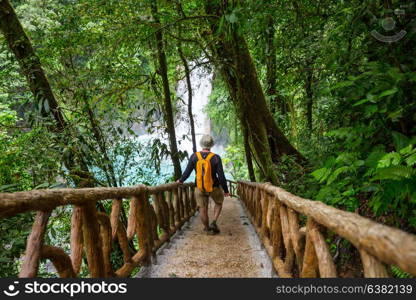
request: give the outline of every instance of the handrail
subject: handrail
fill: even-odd
[[[236,191],[236,187],[237,183],[236,181],[228,180],[227,181],[228,187],[230,195],[233,196],[237,196]]]
[[[170,239],[196,211],[196,203],[193,184],[170,183],[153,187],[142,185],[130,187],[36,190],[26,192],[6,193],[0,193],[0,218],[8,217],[21,213],[31,211],[37,211],[30,235],[28,236],[26,249],[19,277],[37,277],[40,259],[45,258],[50,259],[54,265],[60,277],[76,277],[80,271],[83,249],[85,249],[88,265],[88,270],[91,277],[128,277],[136,266],[149,264],[157,249]],[[61,248],[44,244],[44,236],[47,230],[47,224],[53,209],[65,205],[73,205],[70,236],[71,250],[71,256],[67,255]],[[124,264],[118,270],[114,270],[110,258],[113,242],[118,242],[119,246],[123,253]],[[127,224],[123,224],[120,220],[124,198],[130,198],[130,203]],[[109,216],[104,211],[97,211],[96,204],[102,200],[112,200],[111,212]],[[135,251],[132,241],[136,238],[140,249]]]
[[[85,249],[90,277],[128,277],[136,266],[149,264],[154,253],[196,212],[196,203],[193,184],[170,183],[152,187],[141,185],[130,187],[39,190],[26,192],[0,193],[0,218],[8,217],[28,211],[37,211],[31,232],[28,238],[25,255],[19,277],[37,277],[40,259],[44,258],[52,260],[60,277],[76,277],[80,271],[83,249]],[[337,270],[325,238],[327,229],[349,241],[358,249],[362,261],[365,277],[387,277],[391,275],[385,265],[394,265],[411,274],[416,275],[416,237],[403,231],[380,224],[353,213],[343,211],[316,201],[301,198],[271,184],[228,180],[230,195],[237,194],[251,218],[252,222],[280,277],[337,277]],[[47,230],[47,224],[53,209],[65,205],[73,205],[70,236],[71,246],[71,256],[67,255],[61,248],[44,244],[43,238]],[[113,242],[117,242],[122,250],[124,265],[117,270],[113,270],[110,258]],[[111,212],[109,216],[104,211],[97,211],[96,204],[102,200],[112,200]],[[127,224],[123,224],[120,220],[124,198],[130,198]],[[140,249],[132,251],[132,240],[136,238]]]
[[[357,214],[340,210],[320,202],[301,198],[268,183],[258,183],[243,181],[238,181],[237,192],[250,216],[263,243],[273,261],[276,270],[281,277],[292,277],[296,273],[301,277],[337,277],[337,270],[325,239],[325,228],[335,233],[349,241],[358,249],[362,261],[365,277],[387,277],[391,276],[385,264],[395,265],[412,275],[416,275],[416,236],[394,228],[374,222]],[[299,225],[302,215],[306,217],[306,221],[303,227]]]

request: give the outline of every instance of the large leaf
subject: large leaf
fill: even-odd
[[[344,167],[339,168],[332,173],[329,177],[327,181],[327,185],[331,184],[333,182],[337,179],[339,175],[343,173],[351,170],[351,168],[347,166],[342,166]]]
[[[378,164],[382,157],[384,157],[386,154],[383,150],[379,149],[377,149],[372,152],[371,152],[365,161],[365,165],[370,168],[374,168],[373,169],[377,168]]]
[[[416,154],[414,154],[410,156],[406,159],[406,163],[408,166],[412,166],[416,164]]]
[[[399,151],[410,144],[410,139],[404,135],[398,132],[394,131],[392,131],[392,135],[393,141],[396,151]]]
[[[404,166],[390,166],[390,167],[379,169],[377,171],[376,176],[371,179],[373,180],[397,180],[408,179],[415,175],[415,171],[412,167]]]
[[[317,180],[320,181],[324,178],[325,178],[327,173],[328,173],[328,169],[326,168],[323,168],[316,170],[310,174]]]
[[[399,153],[395,152],[392,152],[385,155],[379,160],[378,165],[377,167],[380,168],[388,167],[392,165],[399,165],[401,160],[401,157]]]
[[[387,90],[383,92],[379,95],[379,99],[380,98],[392,95],[398,92],[398,89],[396,88],[392,88],[394,89]]]

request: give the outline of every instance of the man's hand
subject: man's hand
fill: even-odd
[[[224,197],[230,197],[231,196],[230,193],[224,193]]]
[[[176,182],[180,184],[183,184],[183,182],[182,182],[178,179]]]

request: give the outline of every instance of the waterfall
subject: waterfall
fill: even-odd
[[[193,92],[193,97],[192,108],[194,119],[195,131],[196,135],[197,149],[200,150],[199,141],[203,134],[209,134],[213,135],[211,128],[210,120],[204,110],[209,101],[209,97],[212,90],[212,73],[201,67],[196,67],[191,73],[191,81]],[[183,99],[184,105],[179,106],[175,116],[175,130],[177,141],[179,151],[186,151],[190,157],[193,151],[187,103],[188,103],[188,91],[185,78],[178,82],[176,93],[177,96]],[[138,136],[131,138],[143,144],[147,144],[152,143],[152,140],[159,139],[163,144],[169,145],[167,134],[163,131],[157,130],[150,135],[142,125],[137,124],[134,130]],[[172,162],[170,157],[164,157],[161,163],[161,176],[153,183],[156,184],[162,183],[172,174],[173,170]],[[225,151],[225,147],[219,138],[217,142],[212,149],[215,154],[223,155]],[[139,162],[150,158],[139,155],[135,159],[140,165],[144,164]],[[187,160],[181,162],[182,172],[186,168]],[[129,176],[134,177],[137,170],[133,169],[129,171]],[[194,174],[188,179],[193,181]],[[139,179],[144,181],[144,178]],[[192,65],[189,67],[192,69]]]
[[[197,149],[199,149],[199,139],[204,134],[208,134],[212,135],[210,119],[204,111],[204,107],[208,104],[209,99],[212,89],[212,73],[209,73],[202,68],[196,68],[191,74],[191,81],[193,92],[193,96],[192,109],[194,117],[196,141],[197,141]],[[185,111],[186,117],[178,119],[176,130],[177,137],[187,136],[188,138],[181,142],[178,148],[182,151],[188,151],[188,153],[192,153],[192,142],[191,138],[189,120],[187,111],[187,107],[185,107],[186,113]],[[177,95],[183,99],[187,104],[188,98],[188,91],[185,78],[179,82],[177,90]],[[217,142],[211,151],[220,155],[224,153],[224,146]]]

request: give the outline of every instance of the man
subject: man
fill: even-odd
[[[230,196],[227,185],[220,156],[210,151],[214,144],[213,138],[209,135],[203,135],[200,141],[200,146],[202,147],[202,151],[192,154],[187,165],[186,169],[178,182],[182,183],[189,177],[193,170],[195,170],[197,187],[195,189],[195,194],[197,205],[199,206],[199,210],[201,221],[204,227],[204,231],[208,234],[218,234],[220,231],[217,224],[217,221],[222,209],[222,205],[224,198]],[[209,196],[215,202],[213,222],[209,225],[208,208]],[[204,170],[209,170],[205,175]]]

